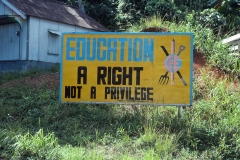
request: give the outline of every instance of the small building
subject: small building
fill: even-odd
[[[84,13],[83,7],[74,7],[55,0],[0,0],[0,71],[16,71],[18,70],[23,71],[29,68],[44,68],[50,66],[55,63],[59,64],[60,60],[61,36],[62,32],[94,32],[98,31],[105,32],[109,30]]]

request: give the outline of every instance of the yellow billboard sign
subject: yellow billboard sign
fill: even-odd
[[[60,102],[66,102],[89,103],[103,103],[126,104],[157,105],[189,106],[192,105],[193,49],[193,33],[135,33],[93,32],[91,33],[63,33],[62,38],[61,73],[60,78]]]

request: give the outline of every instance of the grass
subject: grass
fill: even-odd
[[[228,159],[238,159],[240,156],[240,135],[238,129],[240,126],[240,109],[239,88],[233,88],[232,84],[224,80],[217,81],[212,78],[214,73],[208,73],[203,69],[200,76],[196,77],[194,83],[194,95],[196,99],[192,108],[184,109],[182,118],[178,119],[176,107],[130,106],[92,105],[70,104],[62,104],[58,102],[58,89],[50,90],[44,87],[37,89],[27,86],[20,86],[9,90],[9,88],[1,88],[0,109],[1,126],[0,139],[0,151],[1,157],[12,159],[122,159]],[[8,100],[4,95],[8,94]]]
[[[61,159],[65,160],[86,159],[118,159],[132,160],[141,159],[147,160],[158,159],[240,159],[240,134],[239,130],[240,126],[240,87],[234,85],[229,79],[215,80],[213,72],[202,69],[200,74],[194,77],[194,106],[185,108],[181,119],[178,119],[177,107],[130,106],[104,105],[62,104],[58,102],[58,96],[59,92],[58,88],[50,89],[43,85],[37,88],[27,85],[17,85],[5,87],[0,86],[0,159]],[[210,64],[214,65],[215,60],[212,60],[218,52],[210,50],[210,45],[201,44],[203,41],[202,37],[206,35],[211,38],[211,31],[207,32],[200,31],[201,35],[195,30],[195,48],[204,50],[203,45],[210,54],[205,53]],[[0,80],[1,84],[25,76],[38,76],[41,72],[28,72],[24,73],[9,73],[1,74]],[[168,26],[171,30],[186,31],[194,31],[194,27],[174,24],[166,22],[155,20],[155,22],[149,21],[150,27],[155,23]],[[219,42],[214,39],[215,45],[221,47]],[[231,63],[227,60],[225,66],[231,66]]]

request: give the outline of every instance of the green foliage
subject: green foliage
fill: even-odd
[[[168,131],[165,132],[167,133],[155,131],[153,127],[151,126],[146,128],[145,129],[145,130],[136,143],[138,147],[145,148],[146,148],[146,150],[150,149],[156,153],[154,154],[163,159],[165,157],[173,157],[173,155],[177,152],[178,148],[178,146],[176,142],[178,141],[178,136],[177,138],[175,134],[172,134]],[[148,154],[145,156],[149,156]]]
[[[23,135],[19,134],[20,135],[14,135],[14,133],[9,131],[5,130],[0,131],[0,155],[6,158],[11,159],[52,159],[57,159],[61,158],[61,156],[58,150],[59,150],[58,142],[53,133],[49,133],[48,135],[44,136],[43,131],[41,128],[35,135],[31,135],[28,131],[27,133]]]
[[[59,1],[66,3],[70,5],[77,6],[78,4],[78,0],[59,0]]]
[[[92,17],[101,24],[111,30],[116,30],[117,26],[115,18],[116,16],[117,10],[117,6],[118,4],[116,0],[95,1],[86,0],[84,1],[83,1],[86,13],[88,15],[91,17]]]
[[[215,9],[211,8],[212,9],[205,9],[201,12],[196,12],[192,11],[192,13],[189,13],[186,17],[187,22],[192,25],[201,25],[210,29],[213,30],[214,34],[220,36],[224,36],[227,32],[227,34],[231,34],[238,29],[238,20],[239,16],[232,16],[233,19],[234,17],[234,23],[231,22],[229,16],[225,16],[219,12]]]
[[[81,147],[73,147],[69,145],[65,146],[60,149],[60,151],[62,155],[62,159],[65,160],[74,160],[78,159],[91,160],[104,160],[105,158],[104,159],[104,154],[100,152],[99,151],[99,150],[94,148],[88,149]]]
[[[13,156],[14,150],[12,146],[16,141],[15,136],[14,134],[16,133],[8,131],[5,129],[1,129],[0,132],[0,155],[4,157],[9,158],[11,157],[12,154]]]
[[[235,134],[240,124],[237,122],[240,118],[236,116],[239,114],[240,101],[237,97],[240,95],[239,88],[234,88],[234,85],[229,85],[226,80],[218,82],[212,78],[215,74],[212,72],[206,72],[206,70],[202,70],[201,75],[195,79],[195,92],[204,92],[203,97],[195,103],[196,108],[192,111],[188,112],[186,116],[190,118],[189,121],[194,121],[191,128],[184,133],[182,139],[185,144],[195,150],[207,151],[210,159],[238,159],[240,156],[239,151],[239,147],[240,143],[236,141],[240,136],[239,134]],[[209,151],[212,150],[212,153]]]
[[[237,0],[207,0],[206,4],[208,8],[209,7],[217,8],[219,11],[227,13],[225,12],[230,11],[231,11],[235,9],[240,7],[240,2]]]
[[[233,32],[238,32],[240,28],[240,2],[237,0],[209,0],[208,3],[208,7],[213,7],[221,14],[226,18],[228,26],[227,27],[225,30],[225,32],[228,32],[229,30]]]
[[[142,19],[156,15],[162,17],[166,20],[181,20],[183,16],[184,18],[182,11],[178,9],[172,0],[158,0],[160,1],[152,0],[143,0],[139,2],[140,1],[128,0],[121,0],[120,2],[119,0],[118,10],[117,10],[119,14],[117,14],[116,18],[118,25],[120,28],[120,30],[125,30],[135,24],[141,21]]]
[[[188,14],[187,19],[188,23],[190,23],[192,25],[202,24],[202,25],[211,29],[215,31],[216,33],[219,32],[219,28],[220,30],[223,29],[225,26],[225,29],[227,24],[226,22],[226,18],[216,10],[212,8],[213,9],[206,9],[201,12],[194,12],[194,11],[190,14]]]
[[[90,0],[83,0],[84,7],[87,14],[109,29],[113,31],[125,31],[130,28],[135,24],[137,24],[143,19],[151,17],[155,15],[156,16],[164,17],[163,19],[165,20],[178,22],[183,21],[189,21],[195,24],[201,24],[218,30],[221,25],[221,33],[236,32],[239,30],[240,22],[240,4],[238,0],[199,0],[201,1],[191,0],[186,1],[178,0],[118,0],[105,0],[107,1],[100,0],[96,1]],[[78,5],[77,1],[73,0],[58,0],[72,5]]]
[[[42,129],[40,129],[35,135],[31,135],[29,132],[24,135],[22,135],[16,136],[16,142],[13,146],[14,148],[14,152],[13,159],[39,159],[45,160],[49,159],[53,160],[55,159],[57,160],[61,158],[57,148],[59,148],[57,140],[54,135],[55,134],[51,133],[45,136]]]

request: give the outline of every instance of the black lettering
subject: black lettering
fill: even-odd
[[[81,97],[81,92],[82,86],[65,86],[65,98],[76,98],[76,96],[79,100]]]
[[[108,85],[111,85],[111,79],[112,77],[111,76],[111,71],[112,73],[111,68],[112,67],[108,67]]]
[[[128,87],[125,88],[126,94],[126,100],[130,99],[129,98],[129,91]]]
[[[70,94],[72,92],[70,90],[70,86],[65,86],[65,98],[70,98]]]
[[[105,99],[109,99],[108,98],[112,99],[133,100],[131,101],[137,100],[135,101],[143,100],[141,101],[148,100],[153,101],[153,88],[151,87],[134,87],[136,88],[130,87],[105,87]],[[91,90],[91,99],[94,95],[94,98],[96,98],[96,87],[92,87]],[[133,90],[134,88],[134,92]]]
[[[117,93],[117,99],[119,99],[119,87],[118,86],[116,91]]]
[[[129,87],[129,100],[134,100],[134,97],[131,97],[131,87]]]
[[[105,87],[105,99],[107,99],[107,95],[110,94],[110,87]]]
[[[146,89],[147,88],[143,87],[141,89],[141,100],[146,100],[146,96],[147,98],[146,93]]]
[[[137,96],[140,95],[140,92],[137,91],[140,90],[140,87],[135,87],[135,100],[139,100],[141,99]]]
[[[122,99],[124,99],[125,87],[120,87],[121,100]]]
[[[154,94],[150,91],[153,91],[153,88],[147,88],[147,100],[149,100],[153,101],[153,98],[149,96],[152,96]]]
[[[127,75],[126,70],[128,68],[124,67],[123,68],[123,83],[121,84],[126,85],[126,79],[128,79],[128,85],[132,85],[132,67],[129,67],[129,72]]]
[[[134,67],[134,69],[136,72],[136,85],[140,85],[140,71],[144,70],[143,69],[143,67]]]
[[[76,88],[77,87],[73,86],[71,88],[71,98],[76,98]]]
[[[96,99],[96,87],[94,86],[92,86],[90,91],[91,91],[90,95],[91,99]]]
[[[122,68],[120,67],[113,67],[112,72],[112,84],[115,85],[120,85],[121,83],[121,74],[118,74],[115,72],[119,71],[117,72],[122,72]]]
[[[81,97],[81,92],[82,86],[77,86],[78,94],[78,99],[82,98]]]
[[[116,87],[111,87],[111,99],[116,99]]]
[[[106,83],[105,79],[107,75],[107,67],[98,67],[97,76],[97,84],[101,84],[101,80],[102,82],[102,84],[106,85]]]
[[[85,66],[79,66],[78,69],[78,75],[77,80],[77,84],[81,84],[81,78],[83,78],[83,84],[86,84],[87,82],[87,67]]]

